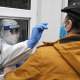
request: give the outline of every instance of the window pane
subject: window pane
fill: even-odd
[[[6,7],[17,8],[22,9],[26,9],[30,10],[31,4],[31,0],[0,0],[0,6]]]
[[[20,41],[28,40],[28,20],[16,20],[18,24],[19,26],[20,24]]]
[[[68,5],[72,5],[73,3],[80,2],[80,0],[68,0]]]
[[[3,6],[3,0],[0,0],[0,6]]]

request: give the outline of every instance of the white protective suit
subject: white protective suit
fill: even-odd
[[[0,38],[0,46],[1,44],[0,48],[1,52],[0,57],[0,69],[2,67],[6,67],[7,66],[16,64],[22,61],[24,61],[28,58],[32,51],[32,49],[27,46],[27,41],[21,42],[14,45],[10,45],[6,43],[3,39]]]
[[[10,33],[9,33],[10,31],[9,30],[6,31],[6,30],[4,30],[2,29],[2,34],[0,38],[0,72],[2,68],[6,67],[6,66],[9,66],[9,65],[14,65],[22,61],[25,61],[30,55],[32,53],[32,49],[28,47],[28,45],[27,45],[27,40],[16,44],[16,43],[14,44],[14,42],[17,42],[17,40],[15,40],[15,38],[12,37],[12,38],[10,38]],[[17,25],[17,22],[15,20],[4,19],[4,20],[2,20],[2,28],[3,26]],[[15,28],[15,26],[12,26],[13,28]],[[11,39],[12,39],[12,41],[13,43],[11,43]],[[18,38],[17,39],[20,37],[17,35]],[[3,80],[3,79],[0,79],[0,80]],[[9,37],[10,39],[8,39]],[[14,44],[13,46],[12,44]],[[16,37],[16,36],[13,36]],[[10,40],[8,41],[8,40]],[[0,78],[2,78],[0,77]],[[9,31],[9,32],[8,32]],[[7,33],[8,33],[8,34]],[[6,35],[7,35],[7,36]],[[10,43],[9,42],[10,42]],[[0,73],[1,74],[1,73]],[[0,75],[1,76],[1,75]]]

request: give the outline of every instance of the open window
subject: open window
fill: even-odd
[[[21,41],[28,40],[31,34],[32,28],[36,25],[37,21],[37,2],[38,4],[37,0],[0,0],[0,20],[7,18],[16,20],[20,26],[21,30],[21,34],[20,39]]]
[[[26,19],[19,19],[11,18],[9,19],[14,19],[20,27],[20,31],[19,29],[20,33],[20,36],[19,41],[23,41],[28,40],[29,34],[29,29],[30,31],[29,27],[30,29],[29,25],[30,25],[29,19],[24,20]],[[2,20],[5,18],[0,18],[0,23],[1,21]],[[0,31],[2,27],[0,25]]]

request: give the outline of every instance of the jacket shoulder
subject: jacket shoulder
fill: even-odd
[[[40,52],[40,56],[41,54],[42,56],[46,54],[51,54],[49,53],[54,54],[56,51],[57,53],[57,51],[54,46],[54,45],[58,43],[54,42],[44,42],[45,43],[37,48],[38,55]]]
[[[44,44],[37,47],[38,48],[43,47],[52,46],[57,42],[43,42]]]

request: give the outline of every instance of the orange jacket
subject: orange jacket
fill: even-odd
[[[53,43],[44,43],[44,45],[40,46],[36,51],[35,53],[31,55],[27,61],[25,61],[25,63],[14,72],[10,72],[5,76],[5,80],[80,80],[80,34],[73,34],[69,35],[66,35],[68,36],[64,37]]]

